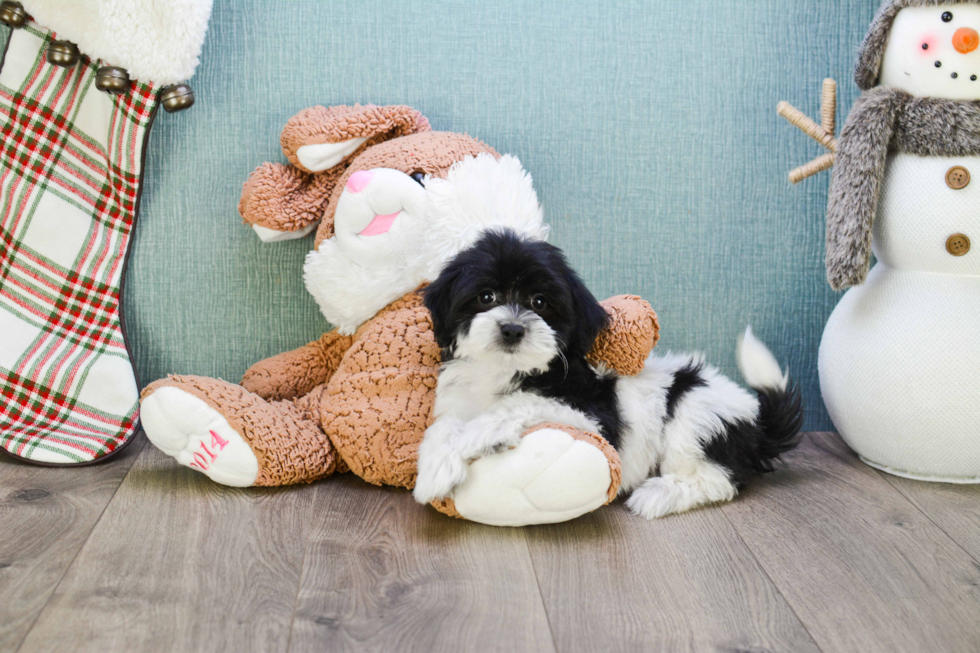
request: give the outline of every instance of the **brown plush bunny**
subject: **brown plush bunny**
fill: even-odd
[[[319,223],[315,246],[304,266],[306,286],[335,329],[313,343],[255,364],[238,385],[203,377],[173,376],[150,385],[143,393],[142,422],[149,438],[159,449],[219,482],[231,486],[272,486],[314,481],[339,471],[351,471],[368,482],[412,488],[416,474],[417,448],[430,422],[440,356],[419,291],[447,262],[486,228],[507,227],[534,239],[548,233],[529,177],[515,157],[501,156],[480,141],[459,133],[431,132],[427,119],[408,107],[357,106],[307,109],[291,119],[281,135],[283,150],[292,165],[264,164],[247,180],[239,207],[243,217],[265,241],[308,234]],[[518,448],[471,462],[469,480],[437,508],[449,514],[487,523],[512,525],[560,521],[578,516],[610,501],[619,488],[619,459],[602,437],[557,424],[530,428]],[[639,298],[622,296],[604,302],[613,319],[595,344],[594,359],[625,374],[636,374],[659,337],[657,318],[650,306]]]

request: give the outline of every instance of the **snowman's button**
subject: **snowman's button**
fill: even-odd
[[[954,166],[947,171],[946,178],[946,182],[949,187],[955,190],[959,190],[968,186],[971,179],[969,171],[965,168],[961,166]]]
[[[966,255],[971,250],[971,241],[965,234],[954,234],[948,238],[946,245],[946,249],[952,256],[959,257]]]

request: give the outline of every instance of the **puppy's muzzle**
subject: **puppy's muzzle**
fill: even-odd
[[[508,347],[514,347],[522,341],[525,335],[525,327],[521,325],[512,323],[509,323],[501,325],[500,330],[501,339],[504,345]]]

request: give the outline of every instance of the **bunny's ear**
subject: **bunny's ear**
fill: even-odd
[[[357,105],[329,107],[317,106],[303,110],[290,119],[282,131],[280,141],[283,152],[290,162],[304,171],[314,173],[323,172],[352,159],[355,154],[372,145],[394,138],[431,130],[428,120],[419,112],[406,106],[394,106]]]

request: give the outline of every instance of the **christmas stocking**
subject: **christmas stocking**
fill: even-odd
[[[0,5],[0,19],[12,27],[0,74],[0,446],[11,455],[43,464],[85,464],[119,451],[137,433],[139,389],[121,319],[120,292],[139,204],[146,143],[159,101],[174,109],[190,104],[188,86],[162,87],[190,76],[196,63],[210,10],[210,0],[108,0],[80,3],[24,0],[25,7],[7,1]],[[188,25],[174,25],[174,16],[189,22],[193,38],[187,36]],[[146,20],[134,19],[134,12],[146,14]],[[198,13],[181,15],[189,6]],[[184,46],[184,55],[170,48]]]

